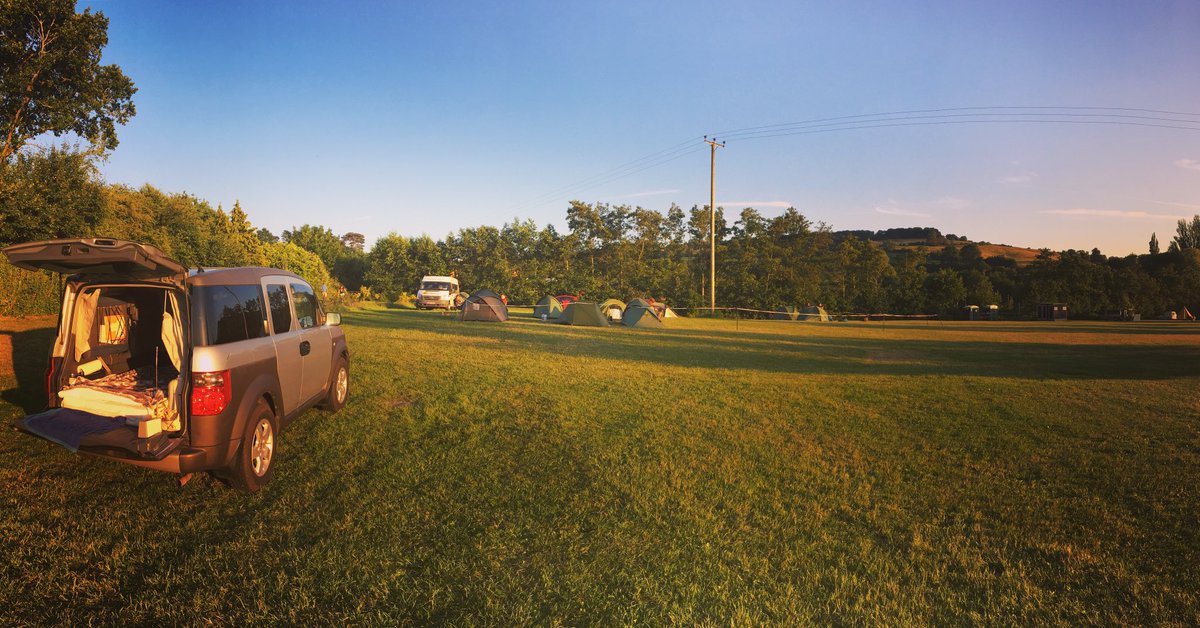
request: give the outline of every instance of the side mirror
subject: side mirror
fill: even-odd
[[[340,326],[341,322],[341,317],[340,313],[326,313],[326,324],[332,326]]]

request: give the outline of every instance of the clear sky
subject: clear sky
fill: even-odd
[[[1016,2],[453,2],[86,2],[111,18],[104,62],[119,64],[137,87],[137,116],[118,132],[121,143],[103,169],[107,181],[190,193],[227,208],[239,199],[255,224],[276,231],[307,223],[366,234],[369,243],[390,231],[439,238],[459,228],[530,218],[563,227],[569,198],[657,208],[708,204],[709,153],[700,136],[734,129],[860,114],[960,107],[1033,106],[1116,107],[1200,113],[1200,2]],[[733,216],[749,204],[772,217],[791,204],[812,219],[842,230],[930,225],[978,240],[1054,249],[1099,247],[1107,254],[1143,253],[1154,230],[1166,247],[1178,218],[1200,213],[1200,130],[1094,124],[992,123],[889,127],[729,141],[717,156],[717,201]],[[589,186],[575,184],[684,142],[686,149],[628,168]],[[1200,122],[1200,116],[1142,114]]]

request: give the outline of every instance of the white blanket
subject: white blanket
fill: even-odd
[[[116,394],[83,387],[61,390],[58,394],[62,401],[62,407],[84,411],[96,415],[110,417],[126,417],[139,421],[153,417],[151,410],[138,402]]]

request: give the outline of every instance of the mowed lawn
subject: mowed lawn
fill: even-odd
[[[58,623],[300,622],[545,624],[550,623],[1199,623],[1200,602],[1200,325],[1184,323],[816,323],[674,320],[663,330],[571,328],[517,316],[507,324],[463,323],[437,313],[366,308],[345,314],[351,356],[351,403],[338,415],[312,410],[283,432],[274,482],[256,496],[233,492],[201,474],[180,489],[170,476],[80,455],[6,428],[0,438],[0,624],[31,620]],[[40,403],[51,319],[0,320],[0,419],[9,422]]]

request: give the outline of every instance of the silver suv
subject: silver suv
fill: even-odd
[[[20,268],[49,270],[67,275],[56,336],[47,373],[47,411],[22,418],[19,428],[72,449],[178,475],[185,481],[193,472],[208,471],[231,486],[255,492],[269,481],[277,464],[279,430],[315,404],[336,412],[347,402],[350,357],[338,313],[324,313],[312,287],[299,276],[283,270],[255,267],[187,270],[155,247],[121,240],[95,238],[31,242],[2,249],[9,261]]]

